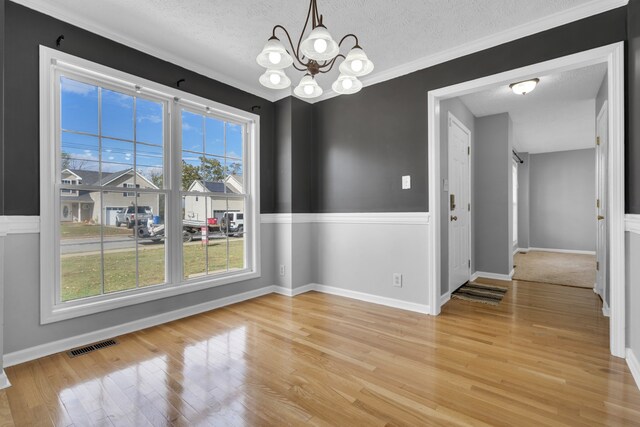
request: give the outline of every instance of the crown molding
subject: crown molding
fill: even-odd
[[[374,74],[361,79],[365,87],[384,82],[407,74],[525,37],[620,7],[628,5],[628,0],[593,0],[589,2],[486,37],[408,62]],[[88,22],[73,11],[65,10],[53,2],[45,0],[11,0],[13,2],[43,13],[122,44],[236,88],[273,102],[280,100],[293,95],[291,88],[281,91],[274,91],[241,82],[234,78],[215,71],[208,67],[186,58],[132,39],[119,33],[92,22]],[[322,96],[312,100],[297,98],[311,104],[339,96],[329,87]]]
[[[291,95],[292,90],[274,91],[258,86],[249,85],[227,75],[218,72],[204,65],[175,53],[161,49],[133,39],[120,33],[107,28],[94,22],[90,22],[73,11],[65,9],[49,0],[10,0],[15,3],[50,16],[126,46],[179,66],[235,88],[273,102]]]

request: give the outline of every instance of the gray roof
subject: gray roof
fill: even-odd
[[[100,179],[100,172],[91,170],[87,170],[67,169],[77,175],[82,179],[82,185],[102,186],[119,176],[123,175],[127,173],[132,173],[134,169],[127,169],[115,172],[109,173],[103,173],[102,179]]]
[[[224,193],[225,191],[225,183],[221,182],[216,182],[202,181],[207,190],[210,192]]]

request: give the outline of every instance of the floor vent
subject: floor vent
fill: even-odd
[[[93,344],[83,347],[71,350],[67,352],[67,355],[72,358],[79,356],[108,347],[118,344],[113,338],[108,340],[104,341]]]

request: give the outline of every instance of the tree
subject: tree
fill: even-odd
[[[70,154],[62,151],[61,156],[61,163],[62,169],[71,169],[82,170],[87,164],[87,160],[81,159],[72,158]]]
[[[190,186],[194,181],[203,179],[200,173],[200,168],[196,166],[192,165],[188,163],[183,160],[182,163],[182,185],[184,190],[188,190]]]
[[[220,162],[216,159],[208,158],[203,156],[199,159],[201,160],[200,173],[201,178],[205,181],[212,182],[218,182],[224,180],[225,176],[224,168]]]
[[[242,164],[238,162],[234,162],[227,166],[227,174],[232,175],[242,175]]]
[[[150,179],[151,181],[156,187],[161,188],[163,187],[163,176],[161,172],[151,172],[150,175]]]

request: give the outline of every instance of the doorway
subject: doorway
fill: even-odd
[[[442,221],[449,220],[440,214],[441,202],[440,192],[441,174],[439,162],[440,156],[440,101],[482,90],[501,84],[506,85],[513,82],[531,79],[539,75],[575,69],[599,63],[606,63],[608,88],[607,103],[608,108],[607,123],[607,190],[608,197],[604,208],[609,214],[606,223],[608,230],[607,244],[610,269],[604,274],[605,280],[609,285],[610,303],[610,350],[613,355],[619,357],[625,357],[625,305],[624,206],[624,43],[610,45],[491,76],[435,90],[428,93],[428,127],[429,131],[428,150],[429,202],[432,227],[428,239],[430,269],[428,285],[431,315],[440,314],[441,298],[440,291],[442,274],[440,260],[442,242],[440,229]]]

